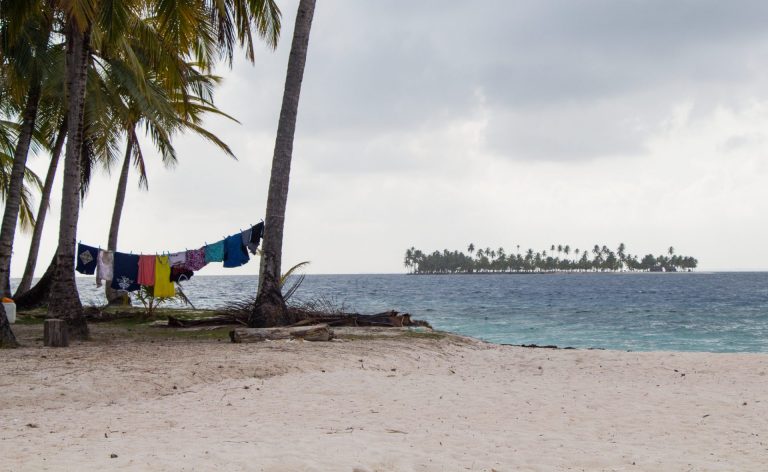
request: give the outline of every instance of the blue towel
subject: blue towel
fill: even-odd
[[[135,255],[116,252],[114,254],[114,269],[111,287],[116,290],[131,291],[139,290],[140,286],[137,281],[138,277],[138,273],[139,255]]]
[[[77,258],[76,271],[83,274],[90,275],[94,274],[97,265],[98,253],[99,249],[97,248],[78,243],[77,252]]]
[[[241,266],[249,261],[249,257],[243,241],[241,233],[240,233],[227,237],[224,241],[224,257],[223,266],[227,268],[232,268]]]
[[[204,247],[205,255],[205,263],[216,262],[220,262],[224,260],[224,239],[213,244],[207,245]]]

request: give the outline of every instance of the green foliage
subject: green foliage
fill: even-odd
[[[571,250],[571,245],[551,245],[549,255],[546,250],[535,252],[532,248],[522,253],[517,245],[517,253],[509,254],[501,247],[496,250],[486,249],[478,249],[473,257],[474,244],[468,245],[469,255],[459,251],[437,251],[427,254],[413,247],[406,250],[404,263],[413,273],[422,274],[491,272],[511,272],[520,273],[543,272],[598,272],[631,271],[670,272],[695,270],[699,260],[689,256],[675,255],[672,247],[667,251],[669,255],[654,256],[650,254],[641,257],[626,253],[626,247],[622,242],[615,252],[606,246],[595,245],[591,251],[593,257],[589,257],[590,251],[575,249],[573,258],[569,257]]]
[[[157,310],[160,306],[168,302],[179,301],[187,305],[193,306],[178,285],[174,286],[176,291],[174,297],[155,297],[154,292],[154,287],[150,286],[140,286],[140,289],[136,291],[136,298],[142,305],[144,309],[143,315],[145,319],[154,318]]]

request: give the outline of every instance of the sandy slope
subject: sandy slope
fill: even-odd
[[[221,342],[125,341],[80,344],[72,348],[55,350],[36,347],[0,352],[0,470],[23,471],[54,470],[264,470],[275,471],[330,470],[491,470],[768,471],[768,355],[742,355],[538,350],[495,346],[450,337],[442,339],[396,338],[325,343],[273,342],[260,345],[235,345]]]

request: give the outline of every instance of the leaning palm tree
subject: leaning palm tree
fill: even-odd
[[[281,262],[284,224],[289,184],[290,170],[299,99],[315,5],[315,0],[300,0],[296,20],[287,70],[285,86],[272,164],[266,211],[264,240],[259,279],[259,286],[254,309],[248,321],[249,326],[259,326],[289,324],[292,320],[287,309],[280,287]]]
[[[33,207],[33,194],[40,189],[42,184],[38,176],[30,169],[26,168],[23,175],[23,181],[21,189],[19,210],[18,215],[18,222],[22,230],[29,230],[33,228],[37,220]],[[4,150],[0,143],[0,200],[5,202],[8,198],[10,191],[10,184],[12,169],[14,162],[13,155],[13,151],[6,148]]]
[[[64,72],[64,52],[60,43],[52,47],[46,80],[42,83],[42,94],[40,102],[40,112],[38,113],[39,133],[44,138],[46,150],[50,153],[49,165],[41,192],[34,226],[27,255],[27,260],[22,278],[14,294],[14,299],[29,291],[37,262],[40,245],[49,207],[54,182],[66,135],[67,126],[64,107],[65,103],[63,76]]]
[[[50,198],[60,157],[66,136],[66,121],[62,120],[60,128],[53,141],[50,150],[51,157],[45,179],[42,189],[34,226],[32,234],[24,272],[14,294],[14,298],[16,298],[30,289],[36,265],[45,222],[50,203]]]
[[[2,42],[0,49],[0,63],[4,98],[9,99],[18,104],[20,123],[11,169],[7,182],[7,190],[0,234],[0,294],[10,297],[10,263],[16,227],[22,206],[27,159],[32,143],[41,95],[42,83],[46,74],[46,66],[51,43],[50,39],[54,20],[52,12],[44,7],[43,2],[39,0],[32,0],[25,2],[2,0],[0,4],[0,35]]]

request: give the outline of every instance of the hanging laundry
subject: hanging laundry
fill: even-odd
[[[77,258],[76,271],[83,274],[90,275],[94,274],[97,266],[98,253],[99,249],[97,248],[78,243],[77,250]]]
[[[232,268],[241,266],[249,261],[249,257],[244,245],[243,244],[241,234],[236,234],[226,238],[224,241],[224,248],[225,246],[223,266],[226,268]]]
[[[241,232],[242,241],[243,245],[247,247],[248,243],[249,244],[252,233],[253,226],[252,226],[246,230]]]
[[[140,286],[137,282],[138,276],[139,255],[125,254],[126,253],[114,252],[114,263],[113,276],[111,286],[114,290],[133,291],[138,290]]]
[[[139,255],[139,266],[137,282],[141,285],[146,286],[153,286],[155,282],[155,272],[156,256],[152,255]]]
[[[181,267],[171,267],[170,280],[173,282],[181,282],[189,280],[194,275],[194,271]]]
[[[170,266],[181,266],[185,263],[186,259],[186,251],[182,251],[174,253],[168,255],[168,259]]]
[[[96,286],[101,288],[103,280],[110,281],[113,279],[114,253],[112,251],[104,250],[99,250],[96,273]]]
[[[157,256],[155,260],[156,264],[155,269],[154,296],[158,298],[163,297],[174,297],[176,293],[174,284],[170,281],[171,267],[169,260],[169,256]]]
[[[200,248],[202,249],[188,250],[186,252],[186,258],[185,262],[181,267],[192,271],[196,271],[201,269],[207,264],[205,256],[205,252],[204,248]]]
[[[246,246],[251,253],[251,254],[256,255],[264,230],[264,224],[265,223],[261,222],[251,228],[250,237],[248,241],[246,242]]]
[[[204,247],[205,255],[205,259],[206,263],[215,262],[222,262],[224,259],[224,241],[222,240]]]

